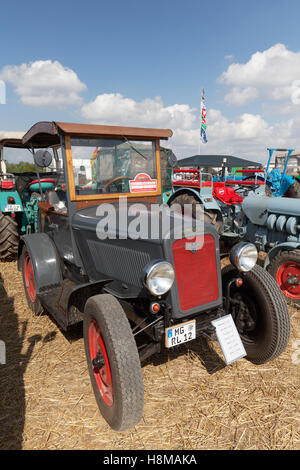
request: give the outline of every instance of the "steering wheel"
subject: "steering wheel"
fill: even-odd
[[[116,177],[110,180],[105,184],[104,188],[104,192],[106,192],[108,187],[112,184],[118,181],[123,179],[126,180],[132,180],[132,178],[127,176],[119,176],[117,177]]]

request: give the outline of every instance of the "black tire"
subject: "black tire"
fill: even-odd
[[[285,194],[285,196],[287,196],[291,198],[300,198],[300,181],[297,179],[295,179],[295,182],[290,186],[288,190]]]
[[[290,334],[290,319],[286,302],[284,297],[275,281],[269,273],[257,264],[251,271],[244,273],[243,278],[244,282],[241,287],[236,287],[235,284],[231,286],[230,297],[243,302],[251,316],[245,319],[252,321],[245,327],[241,322],[241,313],[245,316],[245,312],[237,312],[233,303],[231,310],[236,325],[247,353],[247,359],[256,364],[262,364],[276,358],[286,349]],[[227,265],[222,271],[223,287],[223,294],[226,295],[226,287],[229,281],[235,277],[241,277],[241,273],[231,265]]]
[[[288,251],[290,250],[281,250],[271,261],[269,265],[267,266],[267,270],[272,276],[276,281],[287,300],[300,305],[300,285],[294,284],[290,284],[286,281],[295,276],[300,283],[300,251],[298,250]]]
[[[15,259],[17,255],[18,251],[19,238],[18,229],[18,225],[15,219],[8,215],[4,215],[0,210],[0,259],[7,261]]]
[[[40,301],[36,295],[35,286],[34,274],[31,262],[29,252],[24,244],[21,256],[21,268],[23,280],[24,289],[27,302],[29,307],[35,315],[39,315],[43,312],[43,308]]]
[[[85,349],[89,373],[93,389],[98,406],[102,415],[113,430],[120,431],[133,427],[141,420],[143,412],[144,391],[141,366],[137,348],[128,320],[118,300],[109,294],[101,294],[92,297],[86,302],[83,326]],[[97,342],[93,339],[95,335],[101,337],[104,345],[102,351],[98,344],[97,353],[101,364],[98,368],[94,367],[92,362]],[[106,352],[108,363],[102,363]]]
[[[182,194],[175,198],[170,204],[170,208],[177,204],[183,208],[186,204],[192,205],[192,217],[195,218],[197,213],[196,208],[200,203],[194,196],[187,194]],[[204,210],[204,222],[212,224],[215,228],[218,234],[220,235],[223,229],[223,222],[219,218],[217,212],[206,210]]]

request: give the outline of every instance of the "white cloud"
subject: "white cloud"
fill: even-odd
[[[234,59],[234,55],[232,54],[228,54],[230,55],[226,55],[224,56],[225,60],[233,61],[232,60]]]
[[[291,99],[293,88],[293,82],[300,79],[300,52],[293,52],[287,49],[284,44],[277,44],[262,52],[255,52],[247,63],[234,63],[230,65],[225,72],[224,71],[217,81],[233,88],[228,94],[237,94],[232,90],[238,90],[239,96],[245,97],[239,101],[243,104],[256,98],[260,95],[263,99],[274,100]],[[256,93],[250,93],[249,89],[256,90]],[[236,103],[240,100],[237,97]]]
[[[227,119],[219,110],[210,110],[208,121],[208,145],[201,145],[201,153],[225,153],[248,158],[266,163],[268,147],[281,148],[299,148],[299,133],[300,117],[294,117],[288,120],[284,119],[279,121],[274,124],[270,124],[258,114],[245,113],[232,120]]]
[[[175,104],[171,106],[164,106],[161,98],[157,97],[153,99],[148,98],[138,102],[130,98],[127,98],[118,93],[114,94],[106,94],[98,95],[95,100],[82,106],[81,112],[83,117],[96,123],[102,124],[107,123],[117,123],[121,125],[130,125],[140,127],[167,127],[189,129],[194,125],[195,118],[194,109],[185,104]]]
[[[137,101],[131,98],[127,98],[120,94],[105,94],[97,96],[95,100],[82,106],[81,110],[82,116],[92,123],[122,125],[131,125],[139,127],[149,127],[172,128],[173,136],[168,143],[163,145],[171,146],[178,158],[189,156],[198,153],[200,137],[199,124],[199,110],[192,108],[186,104],[176,104],[169,106],[165,106],[160,98]],[[300,122],[297,118],[271,125],[259,114],[244,113],[231,120],[224,116],[220,110],[208,109],[207,124],[208,144],[201,144],[201,153],[223,153],[239,155],[255,160],[264,161],[267,154],[266,150],[268,146],[280,147],[292,145],[296,145],[298,134],[297,126]]]
[[[225,96],[225,100],[229,105],[234,106],[241,106],[246,103],[255,99],[258,95],[258,90],[254,87],[247,87],[243,89],[237,87],[233,87]]]
[[[40,60],[26,64],[5,66],[0,73],[0,78],[14,86],[16,94],[20,97],[21,102],[26,105],[37,106],[58,107],[60,108],[68,105],[81,104],[82,100],[79,93],[86,89],[86,85],[80,81],[77,75],[72,69],[65,67],[57,61],[45,60]]]

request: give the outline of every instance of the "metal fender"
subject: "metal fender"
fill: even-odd
[[[300,243],[294,242],[286,242],[277,245],[270,250],[267,255],[264,262],[264,269],[268,268],[267,267],[275,256],[276,256],[279,251],[283,250],[287,250],[291,251],[300,248]]]
[[[62,276],[59,257],[55,245],[49,236],[44,233],[33,233],[35,234],[24,235],[20,241],[18,253],[18,269],[21,270],[20,259],[24,244],[29,252],[34,272],[35,282],[35,287],[37,294],[42,294],[49,290],[60,286],[62,282]]]
[[[208,195],[206,194],[200,195],[199,193],[199,189],[198,191],[191,188],[181,188],[183,189],[176,190],[171,196],[168,201],[168,205],[170,205],[177,196],[184,194],[186,194],[194,196],[199,202],[199,203],[203,205],[204,209],[210,210],[214,210],[220,212],[221,212],[220,208],[218,204],[215,200],[212,195]]]

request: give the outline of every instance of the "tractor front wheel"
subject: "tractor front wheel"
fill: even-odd
[[[287,250],[281,250],[271,261],[267,268],[268,272],[274,277],[281,290],[288,300],[290,300],[297,304],[300,304],[300,251],[298,250],[291,251]]]
[[[278,357],[286,348],[290,334],[290,319],[286,302],[284,297],[277,284],[270,274],[261,267],[257,265],[250,271],[243,274],[243,285],[238,288],[234,282],[230,289],[230,310],[244,346],[247,354],[247,359],[256,364],[262,364]],[[230,264],[222,270],[223,291],[226,296],[228,283],[237,277],[241,277],[241,273]]]
[[[93,389],[98,406],[103,417],[113,430],[120,431],[133,427],[141,420],[143,411],[144,391],[141,366],[138,351],[130,325],[123,309],[117,299],[109,294],[102,294],[91,297],[86,303],[83,324],[84,342],[88,368]]]
[[[17,255],[18,251],[19,238],[18,229],[18,225],[15,219],[9,215],[3,214],[0,210],[0,259],[7,261],[15,259]]]

